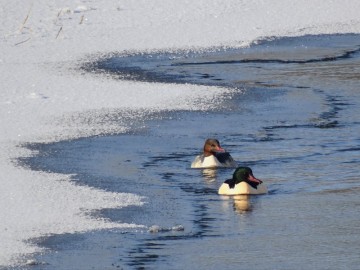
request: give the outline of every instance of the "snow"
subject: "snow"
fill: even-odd
[[[2,1],[0,7],[0,72],[1,76],[0,109],[0,168],[1,172],[0,207],[0,266],[24,264],[28,259],[27,255],[41,251],[39,247],[30,244],[27,240],[48,235],[118,227],[124,228],[141,226],[141,224],[123,224],[90,217],[87,213],[96,209],[142,204],[142,198],[135,194],[111,193],[84,186],[76,186],[69,181],[70,176],[31,171],[14,164],[14,158],[34,154],[20,146],[27,142],[49,142],[108,133],[120,133],[126,131],[130,120],[151,112],[171,109],[200,110],[208,109],[223,98],[223,93],[232,90],[204,86],[161,84],[117,81],[105,75],[85,74],[76,69],[81,61],[112,52],[190,49],[204,49],[214,47],[235,47],[246,46],[259,39],[272,36],[298,36],[307,34],[336,33],[360,33],[360,2],[356,0],[296,0],[211,1],[165,0],[110,1],[100,0],[50,1],[46,0],[30,1]],[[110,121],[105,117],[109,111],[121,113],[124,121]]]

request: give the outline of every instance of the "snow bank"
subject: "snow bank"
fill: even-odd
[[[223,1],[153,0],[121,1],[117,2],[101,0],[49,1],[25,1],[15,0],[2,3],[0,9],[0,72],[1,76],[0,109],[0,168],[1,172],[0,207],[0,267],[25,262],[23,256],[40,250],[24,241],[39,236],[113,227],[136,227],[136,224],[115,224],[107,221],[90,218],[85,212],[106,207],[122,207],[133,204],[141,205],[141,198],[133,194],[110,193],[86,187],[75,186],[69,182],[69,176],[34,172],[17,166],[12,161],[17,157],[32,154],[18,145],[27,142],[47,142],[105,133],[126,131],[130,119],[140,117],[148,112],[170,109],[205,110],[223,98],[223,93],[232,90],[201,86],[157,84],[115,81],[104,75],[81,74],[76,68],[80,61],[104,53],[126,51],[140,51],[206,48],[214,46],[234,47],[247,45],[258,39],[271,36],[297,36],[307,34],[360,32],[360,20],[358,14],[360,2],[355,0],[303,0],[291,1],[285,0]],[[107,120],[106,115],[109,110],[118,110],[125,121],[113,122]]]

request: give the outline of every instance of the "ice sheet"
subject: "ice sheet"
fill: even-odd
[[[1,76],[0,107],[0,166],[1,174],[0,205],[0,266],[24,263],[26,255],[40,250],[24,241],[32,238],[46,235],[115,227],[135,227],[142,224],[116,224],[92,218],[85,214],[94,209],[142,204],[142,199],[134,194],[115,194],[86,187],[75,186],[69,180],[69,176],[35,172],[17,166],[13,161],[16,157],[32,154],[19,145],[26,142],[48,142],[107,133],[118,133],[127,130],[129,121],[149,112],[172,109],[207,110],[224,97],[223,93],[232,90],[201,86],[140,83],[114,80],[105,75],[84,74],[76,69],[82,60],[113,52],[190,49],[204,49],[214,47],[231,47],[246,46],[259,39],[274,36],[298,36],[308,34],[360,32],[360,20],[358,14],[360,2],[355,0],[303,0],[293,1],[283,0],[225,1],[151,0],[123,1],[117,2],[101,0],[51,1],[2,1],[0,8],[0,72]],[[118,110],[120,115],[128,121],[108,122],[106,116],[108,110]]]

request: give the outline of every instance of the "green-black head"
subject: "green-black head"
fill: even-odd
[[[233,180],[235,180],[235,183],[239,183],[243,181],[248,181],[250,176],[253,176],[253,172],[252,172],[251,168],[247,167],[239,167],[234,171],[233,176]]]

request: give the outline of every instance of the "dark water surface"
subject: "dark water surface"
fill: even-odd
[[[107,230],[74,235],[53,236],[40,242],[51,250],[37,258],[47,264],[31,266],[30,269],[359,269],[360,261],[360,176],[360,35],[331,35],[280,39],[262,42],[249,48],[210,52],[137,54],[110,58],[86,65],[85,69],[111,73],[121,78],[159,82],[194,83],[226,86],[238,89],[221,107],[209,112],[172,111],[150,116],[145,128],[139,128],[127,134],[82,139],[51,144],[28,146],[39,150],[39,156],[21,160],[33,169],[75,174],[73,181],[105,190],[134,193],[145,196],[145,206],[103,210],[93,214],[121,222],[135,222],[148,228],[135,230]],[[217,137],[239,163],[252,167],[254,174],[268,185],[269,195],[248,197],[222,197],[216,194],[220,184],[232,175],[233,169],[205,170],[190,169],[190,163],[199,152],[206,137]],[[147,232],[153,224],[165,230],[155,233]],[[180,224],[185,230],[170,230]]]

